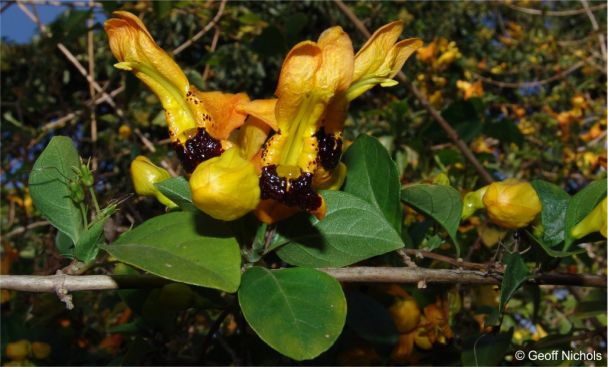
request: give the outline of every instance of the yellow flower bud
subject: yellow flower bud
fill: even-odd
[[[461,217],[462,221],[466,219],[476,212],[478,209],[482,209],[484,207],[482,199],[486,192],[488,185],[475,191],[467,193],[464,197],[463,202],[463,208]]]
[[[420,310],[416,302],[412,297],[408,299],[398,300],[391,306],[389,310],[397,328],[400,333],[407,333],[413,330],[418,324],[420,320],[421,314]]]
[[[128,124],[123,124],[119,127],[118,134],[120,139],[126,139],[130,137],[132,131]]]
[[[144,156],[138,156],[132,161],[130,171],[135,191],[138,195],[155,197],[159,202],[171,208],[178,206],[158,190],[154,184],[165,180],[172,177],[167,170],[157,166]]]
[[[48,343],[40,342],[33,342],[31,345],[32,352],[35,358],[38,359],[44,359],[48,358],[51,352],[51,348],[49,344]]]
[[[27,358],[30,353],[31,349],[31,343],[27,340],[23,339],[18,341],[9,343],[7,344],[5,352],[5,356],[13,360],[22,360]]]
[[[607,237],[607,198],[604,198],[590,213],[571,230],[571,236],[576,239],[579,239],[593,232],[599,231],[602,235],[602,236]]]
[[[238,148],[231,148],[218,157],[210,159],[198,165],[190,179],[190,186],[194,204],[201,210],[214,218],[222,220],[234,220],[244,215],[258,206],[260,198],[259,179],[254,164],[240,156]]]
[[[488,186],[483,199],[483,203],[486,208],[489,218],[495,223],[505,228],[514,229],[525,227],[534,219],[541,210],[541,204],[536,192],[530,183],[513,179],[509,179],[501,182],[493,183]]]

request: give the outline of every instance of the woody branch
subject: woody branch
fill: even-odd
[[[362,282],[377,283],[426,284],[436,283],[461,284],[500,284],[502,280],[502,273],[473,270],[451,269],[440,269],[384,267],[349,267],[345,268],[325,268],[317,269],[330,275],[339,281],[358,283]],[[0,289],[30,292],[48,292],[55,293],[59,288],[69,292],[80,291],[143,288],[152,288],[159,287],[171,281],[150,275],[54,275],[44,276],[22,275],[1,275],[0,280]],[[542,285],[559,285],[606,288],[606,276],[583,274],[545,273],[534,275],[528,279],[528,283]]]

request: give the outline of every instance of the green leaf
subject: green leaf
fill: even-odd
[[[544,230],[542,241],[545,244],[552,247],[558,244],[564,240],[564,232],[566,212],[570,198],[568,194],[558,186],[542,180],[535,180],[531,182],[538,195],[542,205],[541,220]]]
[[[566,238],[565,239],[564,250],[567,250],[575,240],[569,235],[572,228],[588,215],[599,202],[601,200],[606,196],[607,188],[607,179],[603,179],[591,183],[571,198],[566,212],[565,223]]]
[[[120,261],[165,278],[180,282],[232,292],[237,291],[240,281],[240,251],[237,241],[232,237],[228,237],[229,232],[223,223],[189,212],[176,212],[155,217],[123,235],[111,245],[100,246]]]
[[[314,358],[331,347],[340,334],[345,323],[347,305],[341,286],[334,278],[317,270],[308,268],[295,268],[274,270],[258,267],[252,267],[243,274],[242,283],[238,293],[238,298],[244,317],[252,328],[266,343],[279,352],[298,361]]]
[[[401,199],[407,204],[437,221],[447,232],[454,243],[457,251],[457,256],[459,256],[460,250],[456,235],[459,224],[462,211],[462,201],[458,192],[453,187],[442,185],[420,184],[414,184],[403,189],[401,193]]]
[[[67,235],[60,231],[57,231],[55,238],[55,245],[60,254],[64,257],[70,258],[74,258],[73,250],[74,252],[74,244],[71,239]]]
[[[400,183],[397,168],[384,147],[377,139],[367,135],[360,135],[345,153],[344,160],[348,168],[348,172],[344,188],[345,192],[352,194],[368,202],[380,210],[384,215],[389,223],[400,233],[403,212],[399,198]]]
[[[109,216],[96,220],[86,231],[85,229],[74,249],[74,256],[81,261],[87,263],[95,259],[98,252],[98,246],[100,242],[103,242],[104,226]]]
[[[584,249],[580,249],[573,251],[563,251],[555,250],[547,244],[542,240],[538,238],[528,231],[526,229],[526,232],[530,238],[544,250],[549,256],[562,258],[563,257],[568,257],[573,255],[583,253],[587,251]]]
[[[57,136],[52,138],[50,142],[35,162],[29,178],[30,195],[36,208],[48,219],[51,224],[70,238],[73,243],[77,243],[83,229],[83,220],[79,209],[71,199],[67,181],[76,178],[76,174],[72,168],[80,166],[80,159],[77,151],[69,137]]]
[[[326,201],[328,210],[324,219],[320,221],[313,217],[301,215],[280,223],[278,228],[279,234],[283,237],[282,242],[288,242],[277,250],[278,257],[292,265],[314,267],[342,267],[404,247],[399,235],[386,220],[378,210],[370,204],[350,194],[337,191],[325,191],[321,193]]]
[[[528,278],[530,274],[529,270],[519,253],[513,253],[509,254],[505,254],[504,263],[506,267],[501,285],[499,312],[502,312],[506,304],[515,292]]]
[[[99,245],[104,242],[104,226],[108,219],[116,212],[116,205],[110,205],[102,210],[91,224],[90,224],[88,229],[83,232],[73,251],[76,258],[86,263],[94,260],[98,253]]]
[[[511,342],[513,331],[511,328],[508,333],[488,334],[482,334],[473,339],[471,338],[468,342],[469,347],[464,349],[461,357],[461,362],[463,366],[498,366],[509,349]]]
[[[389,345],[395,345],[399,338],[399,333],[392,318],[389,313],[387,308],[372,298],[360,292],[354,291],[347,292],[348,311],[347,316],[347,325],[355,331],[358,335],[364,339],[374,343]]]
[[[164,180],[155,184],[156,187],[166,196],[175,203],[183,210],[194,211],[199,211],[194,205],[192,201],[192,197],[189,184],[187,180],[183,177],[179,176]]]

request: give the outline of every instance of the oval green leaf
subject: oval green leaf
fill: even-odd
[[[326,201],[328,210],[324,219],[320,221],[313,217],[301,216],[280,223],[278,229],[283,243],[288,242],[277,250],[278,257],[292,265],[314,267],[342,267],[404,247],[400,236],[377,208],[363,200],[347,193],[336,191],[326,191],[321,193]]]
[[[399,198],[400,183],[398,171],[396,165],[383,145],[377,139],[364,134],[359,136],[344,154],[344,160],[348,168],[348,172],[345,184],[344,191],[360,198],[371,204],[380,210],[391,225],[400,233],[403,212]]]
[[[544,231],[542,238],[543,243],[551,247],[555,246],[564,240],[564,230],[566,213],[570,197],[567,193],[558,186],[542,180],[534,180],[531,183],[538,195],[542,204],[541,221]]]
[[[452,187],[443,185],[421,184],[414,184],[404,188],[401,193],[401,199],[407,204],[438,222],[447,232],[454,243],[459,257],[460,250],[456,235],[460,221],[462,210],[462,201],[459,193]]]
[[[79,167],[80,159],[77,151],[71,139],[64,136],[55,136],[37,159],[29,176],[29,188],[34,206],[45,216],[52,225],[70,238],[73,243],[78,243],[79,237],[84,228],[82,217],[79,209],[70,198],[70,192],[67,184],[68,180],[75,179],[77,175],[71,167]]]
[[[297,268],[274,270],[258,267],[252,267],[243,274],[241,287],[238,293],[238,300],[245,318],[254,331],[271,347],[281,353],[298,361],[314,358],[331,347],[340,334],[344,326],[346,317],[346,300],[340,284],[332,277],[315,269],[305,268]]]
[[[236,291],[240,283],[240,268],[241,262],[239,246],[235,238],[227,236],[222,224],[190,212],[176,212],[163,215],[150,219],[134,229],[124,234],[111,245],[99,246],[120,261],[154,274],[175,281],[232,292]]]

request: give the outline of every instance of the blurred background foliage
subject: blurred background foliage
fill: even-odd
[[[70,263],[55,250],[55,235],[32,206],[25,182],[36,158],[54,134],[71,136],[83,157],[93,157],[97,195],[103,203],[115,198],[124,200],[105,231],[108,240],[164,210],[157,202],[133,196],[127,168],[134,157],[142,153],[179,175],[178,161],[169,147],[162,109],[155,96],[131,75],[114,69],[102,22],[117,8],[140,14],[160,46],[167,50],[181,49],[174,57],[198,89],[248,93],[251,98],[272,97],[283,58],[291,47],[302,40],[315,39],[326,28],[339,24],[351,35],[356,50],[365,40],[334,2],[301,1],[297,2],[109,2],[97,3],[55,3],[65,11],[24,45],[1,40],[1,185],[2,274],[52,274]],[[420,37],[426,44],[402,69],[429,101],[447,119],[494,178],[545,179],[573,194],[595,179],[606,177],[606,2],[543,2],[519,1],[493,2],[355,2],[346,3],[371,31],[396,18],[405,22],[405,37]],[[290,364],[244,328],[242,315],[230,313],[219,326],[212,322],[232,300],[189,288],[195,296],[186,306],[169,302],[175,295],[129,292],[85,292],[75,294],[76,309],[68,312],[56,297],[2,292],[2,362],[48,364]],[[495,308],[497,293],[492,287],[434,287],[427,289],[361,286],[349,290],[349,309],[363,303],[363,315],[386,315],[388,311],[398,320],[395,303],[413,298],[418,313],[446,311],[450,322],[423,326],[415,321],[409,331],[432,326],[438,330],[430,346],[419,340],[408,351],[406,337],[389,328],[382,338],[351,320],[335,347],[311,363],[320,364],[469,363],[472,343],[490,326],[485,326],[486,308]],[[380,139],[397,163],[403,183],[429,181],[443,172],[462,193],[483,186],[479,175],[421,105],[403,86],[373,89],[350,107],[346,131],[348,140],[366,132]],[[509,305],[501,329],[510,331],[486,344],[502,350],[499,361],[508,348],[556,336],[555,345],[573,343],[605,352],[605,292],[577,292],[565,287],[526,287]],[[502,233],[475,217],[460,227],[461,237],[470,242],[468,258],[483,262],[489,258]],[[581,259],[575,257],[561,263],[562,269],[589,274],[606,268],[606,249],[596,248]],[[79,273],[107,273],[112,266],[105,260]],[[26,7],[36,17],[36,4],[3,2],[2,9]],[[213,20],[221,10],[219,21],[191,44],[187,42]],[[109,98],[92,87],[75,64],[79,63]],[[410,212],[405,220],[415,224],[420,218]],[[436,243],[415,243],[432,251]],[[603,326],[603,338],[590,332]],[[454,341],[441,343],[450,332]]]

